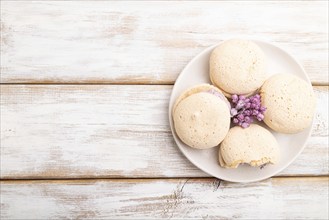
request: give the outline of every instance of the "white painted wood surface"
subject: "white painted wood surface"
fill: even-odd
[[[328,219],[328,177],[317,178],[275,178],[257,183],[237,184],[223,182],[213,179],[147,180],[110,180],[86,181],[82,180],[76,181],[27,181],[3,182],[0,193],[6,196],[1,199],[1,217],[17,219],[147,219],[272,219]]]
[[[135,2],[91,1],[16,1],[1,1],[0,70],[1,105],[0,182],[1,219],[152,219],[156,218],[187,219],[328,219],[328,152],[328,94],[328,1],[264,1],[226,2],[222,1],[190,2],[139,1]],[[195,167],[180,153],[172,138],[167,117],[168,102],[172,86],[177,76],[190,59],[207,47],[218,42],[233,37],[255,38],[273,43],[287,50],[298,59],[305,68],[313,84],[318,97],[318,105],[312,136],[302,154],[286,169],[277,176],[262,182],[246,184],[220,183]],[[117,85],[87,85],[94,84],[121,84]],[[28,83],[36,83],[40,85],[23,85]]]
[[[182,69],[190,59],[205,48],[226,39],[237,37],[255,38],[274,43],[288,50],[302,63],[314,84],[328,84],[328,1],[275,2],[271,1],[217,2],[171,2],[149,1],[127,2],[95,1],[1,1],[1,83],[21,83],[34,82],[41,83],[130,83],[172,84]]]
[[[200,177],[209,176],[196,168],[181,154],[173,140],[168,122],[168,103],[172,86],[145,85],[12,85],[1,85],[1,156],[2,178],[60,178],[103,177]],[[328,87],[315,87],[319,105],[316,113],[313,134],[309,141],[305,150],[291,166],[283,171],[280,175],[328,175]]]

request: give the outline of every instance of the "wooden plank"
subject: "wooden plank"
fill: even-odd
[[[1,219],[132,219],[164,219],[274,219],[328,219],[328,176],[319,178],[273,178],[262,182],[245,184],[236,184],[225,182],[221,182],[215,179],[188,179],[150,180],[96,180],[86,181],[82,180],[74,181],[28,181],[2,182],[1,189]]]
[[[147,1],[129,2],[95,1],[1,1],[1,83],[117,83],[144,84],[172,84],[185,65],[197,54],[207,47],[226,39],[239,37],[254,38],[274,43],[290,51],[303,65],[314,84],[328,84],[328,9],[328,1],[275,2],[271,1],[259,2],[225,2],[221,1],[201,2],[151,2]]]
[[[168,102],[172,86],[141,85],[1,85],[1,178],[63,178],[124,177],[203,177],[208,176],[190,163],[180,152],[173,140],[169,126],[168,117]],[[280,175],[328,175],[328,87],[315,87],[319,105],[316,114],[313,133],[304,151],[293,164],[283,171]]]

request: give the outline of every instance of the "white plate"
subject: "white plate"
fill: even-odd
[[[233,182],[250,182],[259,181],[270,177],[278,173],[291,164],[303,149],[311,132],[311,126],[300,133],[290,135],[278,133],[271,130],[279,144],[281,152],[280,162],[275,165],[268,165],[262,169],[255,167],[251,167],[247,165],[241,165],[236,169],[226,169],[219,166],[218,159],[218,147],[205,150],[194,149],[181,142],[174,130],[172,116],[171,114],[173,105],[176,99],[183,91],[192,86],[203,83],[211,83],[209,77],[209,57],[213,49],[219,45],[215,45],[206,49],[190,61],[178,77],[173,88],[170,100],[169,109],[169,114],[170,126],[175,140],[179,148],[186,157],[196,166],[205,172],[220,179]],[[270,76],[276,73],[282,73],[293,74],[311,83],[305,71],[299,63],[290,55],[282,49],[269,43],[253,40],[265,53],[267,60],[267,71]],[[264,123],[261,123],[262,126],[268,128]]]

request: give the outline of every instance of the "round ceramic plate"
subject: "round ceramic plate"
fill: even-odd
[[[171,113],[173,105],[176,99],[183,91],[192,86],[203,83],[207,83],[211,84],[209,77],[209,58],[212,51],[218,45],[214,45],[206,49],[190,61],[178,77],[173,88],[170,99],[169,110],[169,117],[171,129],[175,140],[179,148],[186,157],[196,166],[205,172],[217,178],[233,182],[248,182],[259,181],[270,177],[278,173],[291,164],[303,149],[311,132],[311,126],[303,131],[297,134],[288,135],[275,132],[267,127],[264,123],[260,123],[260,125],[270,130],[277,140],[279,144],[281,152],[280,160],[278,164],[265,166],[263,169],[246,165],[241,165],[236,169],[230,169],[222,168],[218,162],[218,147],[205,150],[200,150],[192,148],[184,144],[178,137],[175,132]],[[294,74],[310,83],[308,76],[300,64],[290,55],[282,49],[269,43],[253,40],[265,53],[267,60],[267,73],[271,75],[278,73]]]

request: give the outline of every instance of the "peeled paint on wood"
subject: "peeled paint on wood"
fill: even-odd
[[[205,177],[209,176],[191,164],[181,153],[173,140],[169,126],[168,115],[169,97],[173,86],[111,85],[1,85],[1,178],[68,178],[121,177]],[[312,135],[301,155],[287,168],[279,174],[280,176],[303,175],[315,176],[328,174],[328,87],[314,87],[318,98],[317,112],[315,118]]]
[[[146,1],[128,2],[98,1],[1,1],[1,83],[121,83],[136,84],[172,84],[186,64],[195,56],[209,46],[230,38],[255,38],[276,44],[287,50],[301,62],[314,84],[328,84],[327,72],[328,68],[328,30],[327,1],[277,2],[225,2],[221,1],[199,2],[152,2]]]
[[[125,219],[129,218],[140,219],[168,218],[177,219],[262,219],[270,217],[272,219],[328,219],[328,177],[297,178],[275,178],[255,183],[242,184],[223,182],[216,179],[178,179],[156,180],[140,180],[136,179],[124,180],[120,179],[114,180],[85,180],[63,181],[7,181],[1,182],[1,219],[82,219]]]

